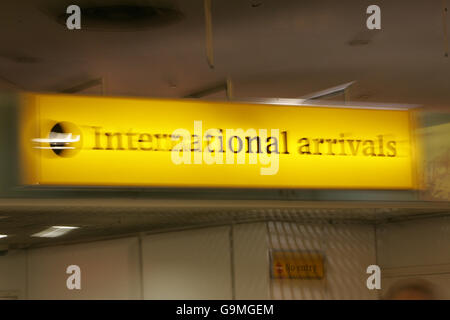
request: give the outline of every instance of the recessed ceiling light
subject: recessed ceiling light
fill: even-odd
[[[373,39],[378,33],[371,30],[366,29],[368,28],[362,28],[364,29],[360,31],[346,43],[350,46],[363,46],[367,45],[371,43]]]
[[[176,23],[184,18],[183,14],[175,8],[148,6],[150,5],[105,5],[89,7],[81,7],[82,19],[81,26],[81,30],[110,31],[128,31],[162,27]],[[64,12],[58,15],[57,21],[66,27],[67,14],[64,7]]]
[[[77,229],[80,227],[70,226],[53,226],[49,228],[34,234],[30,236],[35,237],[37,237],[52,238],[61,236],[75,229]]]
[[[350,41],[349,40],[348,45],[353,46],[359,46],[368,45],[370,42],[370,40],[364,39],[355,39]]]
[[[32,56],[15,52],[0,52],[0,58],[3,58],[12,62],[20,64],[35,64],[41,61],[37,58]]]

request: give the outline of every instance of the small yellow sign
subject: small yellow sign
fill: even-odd
[[[277,279],[324,279],[324,259],[322,254],[317,252],[305,252],[283,251],[271,251],[271,277]]]

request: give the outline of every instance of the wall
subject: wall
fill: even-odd
[[[404,279],[425,279],[433,283],[441,298],[446,299],[450,299],[450,217],[443,217],[439,218],[420,219],[406,222],[399,222],[381,225],[377,229],[377,248],[380,267],[382,268],[382,294],[386,293],[390,286],[397,281]]]
[[[323,280],[307,280],[273,279],[271,285],[271,296],[275,299],[378,299],[378,293],[374,290],[368,290],[366,286],[367,275],[366,270],[369,265],[376,264],[375,239],[374,227],[370,225],[354,224],[317,224],[279,223],[269,223],[269,233],[271,237],[271,247],[277,250],[300,250],[321,252],[325,258],[324,266],[325,270],[325,276]]]
[[[156,234],[143,237],[143,269],[144,299],[231,299],[232,295],[231,278],[229,227],[220,227]]]
[[[48,247],[28,251],[28,299],[140,299],[139,247],[137,238],[126,238],[116,240],[93,242],[73,245]],[[66,279],[70,276],[65,273],[68,265],[78,265],[81,270],[81,290],[68,290],[66,286]]]
[[[436,218],[386,224],[375,228],[371,225],[355,224],[343,224],[255,223],[163,233],[143,236],[140,243],[139,237],[42,248],[25,251],[15,251],[0,257],[0,293],[15,292],[19,298],[42,299],[231,299],[355,299],[377,299],[379,292],[366,289],[366,267],[377,262],[382,268],[382,287],[385,291],[392,282],[405,277],[419,276],[429,279],[444,289],[444,297],[450,297],[450,218]],[[325,253],[325,280],[271,280],[269,274],[269,248],[288,250],[316,250]],[[80,265],[82,272],[82,291],[67,290],[65,268],[71,264]]]
[[[26,299],[26,251],[22,250],[15,250],[10,252],[4,256],[0,256],[0,298],[16,297],[19,299]]]
[[[268,268],[269,259],[268,252],[269,248],[267,238],[267,227],[266,223],[256,223],[254,224],[242,224],[233,226],[233,246],[235,297],[240,300],[255,299],[265,300],[270,299],[269,288],[270,284],[269,267]]]

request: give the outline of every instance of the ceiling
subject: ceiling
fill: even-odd
[[[443,1],[417,0],[376,1],[381,8],[381,30],[366,30],[366,9],[374,1],[360,0],[333,1],[329,0],[211,0],[214,59],[214,68],[209,67],[206,56],[204,4],[202,0],[165,1],[76,0],[81,9],[107,5],[145,5],[176,10],[182,14],[181,21],[163,26],[145,26],[141,28],[116,27],[104,30],[92,29],[82,24],[82,30],[69,30],[57,20],[73,0],[1,0],[0,12],[0,89],[53,92],[59,92],[78,87],[81,94],[104,94],[114,96],[185,97],[206,89],[222,85],[228,77],[233,83],[233,99],[264,98],[268,97],[294,98],[356,80],[346,93],[346,101],[411,104],[450,111],[450,58],[444,55],[446,49],[444,25],[450,30],[450,14],[443,16]],[[83,204],[78,201],[50,200],[46,202],[7,201],[3,199],[0,203],[0,232],[12,235],[0,240],[0,246],[22,247],[52,244],[64,241],[75,241],[150,231],[252,221],[285,220],[308,221],[313,218],[370,223],[402,218],[450,213],[448,204],[393,204],[379,203],[371,207],[365,202],[356,205],[318,202],[314,204],[305,203],[283,207],[288,204],[257,202],[230,206],[215,202],[204,204],[193,203],[154,202],[141,205],[135,199],[124,200],[126,205],[113,202]],[[49,225],[81,224],[79,229],[56,241],[29,237]],[[226,98],[223,90],[206,97]]]
[[[177,23],[133,30],[123,26],[101,31],[84,26],[81,30],[69,30],[57,19],[73,1],[57,0],[29,0],[17,1],[5,0],[1,2],[0,19],[0,87],[37,91],[62,91],[93,79],[103,79],[103,91],[100,84],[81,93],[136,96],[183,97],[224,82],[227,77],[233,81],[234,98],[273,97],[294,98],[351,81],[357,81],[348,91],[347,100],[371,102],[421,104],[431,107],[448,107],[450,99],[450,58],[445,57],[443,2],[426,0],[408,1],[376,1],[381,9],[381,30],[367,30],[366,25],[366,9],[373,1],[289,0],[212,0],[212,17],[214,68],[209,68],[206,57],[204,8],[202,0],[179,1],[87,0],[76,1],[81,9],[107,5],[150,5],[155,7],[176,9],[184,17]],[[367,41],[367,45],[349,45]],[[445,20],[450,27],[450,13]],[[225,97],[223,92],[217,96]]]
[[[108,199],[3,199],[0,203],[0,219],[1,233],[9,234],[7,238],[0,239],[0,251],[6,248],[13,249],[88,241],[148,233],[235,224],[274,221],[294,221],[300,223],[339,224],[375,224],[445,216],[450,218],[450,203],[409,202],[357,201],[272,201],[260,200],[256,201],[246,200],[229,201],[217,200],[190,200]],[[57,238],[44,238],[31,236],[52,226],[76,226],[80,228]]]

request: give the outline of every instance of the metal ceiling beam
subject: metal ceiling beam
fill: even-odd
[[[102,78],[98,78],[90,80],[66,89],[59,91],[62,93],[77,93],[93,87],[101,85],[102,89],[102,94],[104,94],[104,85],[103,76]]]
[[[357,81],[353,81],[346,83],[333,87],[324,90],[318,91],[298,98],[304,99],[305,101],[310,100],[315,100],[327,98],[341,94],[345,94],[346,89],[352,85]]]

